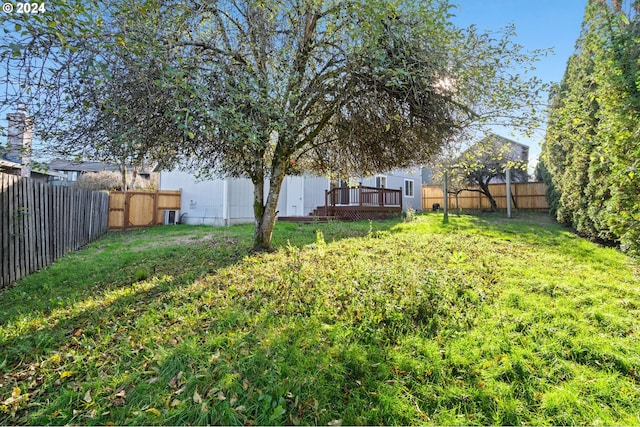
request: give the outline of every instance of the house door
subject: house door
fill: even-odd
[[[336,192],[331,202],[332,204],[341,205],[350,205],[350,190],[349,181],[341,179],[336,180],[338,181],[332,181],[330,184],[330,188],[333,189],[339,188],[341,190]]]
[[[291,176],[286,178],[286,216],[305,216],[304,207],[304,177],[298,176]]]
[[[339,180],[339,185],[341,189],[340,202],[341,204],[345,205],[349,205],[350,203],[350,191],[349,182],[345,180]]]

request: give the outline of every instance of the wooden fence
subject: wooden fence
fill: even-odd
[[[109,218],[108,225],[110,229],[120,229],[144,227],[163,224],[165,210],[172,210],[179,211],[181,202],[181,192],[177,190],[147,191],[137,191],[120,192],[112,191],[109,195]]]
[[[546,190],[546,185],[541,182],[531,182],[529,183],[512,183],[511,190],[514,199],[518,209],[546,211],[549,207],[545,194]],[[490,202],[485,195],[475,191],[463,191],[457,197],[453,194],[449,194],[448,204],[450,209],[459,209],[482,210],[491,208]],[[423,210],[431,210],[434,203],[439,203],[442,207],[443,201],[443,191],[442,186],[425,186],[422,187],[422,206]],[[489,189],[497,204],[498,209],[506,209],[506,184],[502,183],[500,184],[490,184]],[[513,203],[511,207],[516,208]]]
[[[69,251],[75,250],[95,239],[107,231],[108,205],[108,194],[59,186],[53,186],[26,178],[0,173],[0,290],[14,281],[46,266]]]

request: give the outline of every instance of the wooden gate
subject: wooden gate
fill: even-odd
[[[111,191],[109,199],[109,228],[113,229],[134,228],[145,227],[163,224],[165,210],[180,210],[180,191],[167,190],[159,191],[135,191],[121,192]]]

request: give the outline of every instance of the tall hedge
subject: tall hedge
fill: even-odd
[[[548,174],[543,176],[550,186],[550,194],[557,196],[554,212],[558,220],[573,227],[582,234],[594,240],[616,244],[633,254],[640,255],[640,49],[640,21],[638,13],[640,0],[616,1],[610,4],[603,0],[590,0],[586,9],[581,31],[574,53],[568,62],[563,80],[552,96],[548,127],[542,155]]]

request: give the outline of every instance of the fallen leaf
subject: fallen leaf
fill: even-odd
[[[83,334],[83,330],[82,328],[78,328],[73,332],[73,336],[78,337],[82,335]]]
[[[221,401],[226,400],[226,396],[225,395],[221,390],[218,394],[217,398]]]
[[[75,374],[74,373],[73,371],[64,371],[60,373],[60,379],[63,379],[71,376]]]
[[[208,409],[208,407],[207,402],[202,402],[201,409],[201,413],[207,413]]]
[[[169,381],[168,386],[173,389],[177,389],[181,383],[181,380],[183,373],[181,370],[177,375],[173,376]]]
[[[92,398],[90,393],[90,389],[89,391],[88,389],[83,398],[83,399],[86,403],[90,403],[92,402]]]
[[[56,353],[57,354],[52,355],[48,360],[49,363],[56,364],[60,364],[61,362],[61,358],[60,354]]]
[[[329,426],[341,426],[342,424],[342,419],[335,419],[337,420],[333,420],[328,423]]]
[[[113,407],[114,406],[124,406],[126,403],[125,399],[126,397],[126,393],[125,386],[123,385],[117,389],[115,394],[115,398],[112,402]]]
[[[8,398],[4,401],[2,403],[3,406],[8,406],[8,407],[16,404],[16,401],[19,405],[19,403],[23,398],[27,398],[29,396],[27,395],[22,395],[21,389],[18,387],[13,387],[11,397]]]
[[[196,389],[194,392],[193,399],[194,403],[198,404],[202,403],[202,399]]]
[[[150,408],[145,411],[151,413],[157,416],[161,416],[162,415],[160,411],[158,409],[154,408]]]
[[[173,407],[178,407],[182,402],[182,401],[178,399],[174,399],[171,403],[170,406]]]

